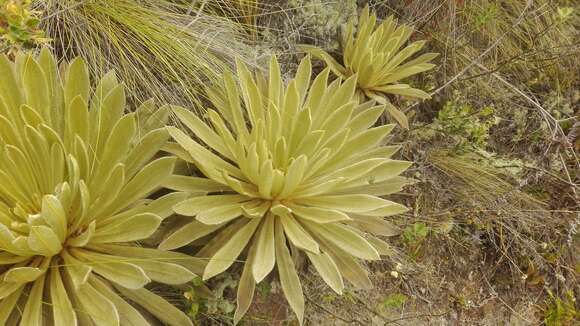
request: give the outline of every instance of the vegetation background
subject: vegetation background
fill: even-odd
[[[291,76],[303,54],[297,49],[299,44],[317,45],[340,57],[340,28],[367,3],[383,19],[391,15],[416,28],[412,39],[426,39],[428,51],[442,53],[435,61],[437,68],[412,80],[411,86],[426,90],[433,98],[419,103],[397,98],[394,103],[408,116],[410,130],[399,129],[391,141],[404,145],[400,156],[416,163],[406,174],[421,181],[396,198],[413,210],[391,221],[401,228],[401,235],[391,239],[394,253],[390,259],[368,265],[375,288],[371,290],[348,289],[343,297],[336,296],[304,263],[302,269],[307,303],[306,324],[315,325],[572,325],[579,323],[578,306],[580,262],[578,187],[580,136],[580,2],[571,0],[388,0],[361,1],[347,0],[219,0],[211,1],[161,0],[77,1],[37,0],[24,2],[31,10],[11,12],[10,1],[0,1],[0,49],[7,53],[44,44],[51,46],[63,59],[82,54],[97,74],[114,67],[123,81],[136,92],[135,103],[151,97],[159,101],[184,104],[202,112],[206,102],[202,88],[232,66],[235,56],[257,69],[266,69],[269,54],[278,53],[285,71]],[[231,324],[235,307],[235,288],[239,273],[225,274],[205,285],[199,280],[179,291],[160,288],[202,325]],[[275,279],[260,285],[256,301],[244,322],[250,325],[295,324]]]

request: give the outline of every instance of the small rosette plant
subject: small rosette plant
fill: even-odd
[[[84,62],[79,58],[58,68],[54,58],[45,48],[38,57],[20,52],[13,63],[3,55],[0,59],[0,325],[150,325],[149,320],[140,313],[140,308],[170,325],[191,325],[189,318],[161,297],[144,287],[152,281],[173,284],[186,283],[194,277],[195,261],[182,254],[140,247],[136,241],[147,238],[157,230],[162,220],[172,214],[171,207],[185,198],[183,193],[175,193],[147,200],[173,172],[175,157],[156,158],[156,154],[169,137],[166,128],[157,122],[167,116],[167,109],[157,111],[151,103],[146,103],[135,113],[125,114],[125,90],[112,72],[104,76],[93,91]]]
[[[384,94],[392,94],[405,96],[413,98],[426,99],[431,97],[425,92],[400,81],[406,78],[430,70],[436,66],[429,62],[437,57],[437,53],[426,53],[414,58],[413,55],[420,51],[425,45],[425,41],[417,41],[405,46],[413,33],[413,28],[404,24],[398,25],[397,21],[391,16],[377,26],[377,18],[375,13],[370,14],[368,6],[366,6],[359,18],[358,28],[355,34],[355,16],[350,19],[344,31],[342,41],[342,64],[338,62],[329,54],[318,47],[307,45],[301,45],[302,49],[325,62],[336,75],[345,79],[353,75],[358,75],[358,89],[368,97],[383,103],[388,102]]]
[[[374,126],[384,109],[371,103],[359,104],[355,93],[356,78],[328,83],[329,69],[324,70],[311,84],[311,65],[309,57],[301,62],[294,80],[284,87],[276,57],[271,60],[269,78],[251,73],[244,64],[238,63],[239,84],[231,74],[225,74],[223,84],[208,90],[215,109],[207,110],[207,123],[184,108],[174,108],[174,113],[195,138],[172,126],[169,131],[176,143],[165,148],[198,168],[204,176],[172,176],[165,186],[171,189],[199,194],[174,206],[175,213],[196,218],[168,236],[159,246],[164,249],[178,248],[210,234],[212,238],[197,255],[209,259],[202,278],[208,279],[225,271],[243,254],[246,258],[239,285],[235,321],[239,321],[249,308],[256,285],[272,272],[276,265],[283,292],[301,323],[303,319],[304,300],[293,254],[304,253],[328,285],[338,293],[343,293],[343,277],[356,286],[367,288],[371,286],[367,273],[358,260],[377,260],[389,251],[388,244],[371,234],[390,236],[398,231],[382,217],[403,213],[407,210],[404,206],[380,197],[398,191],[409,181],[399,176],[411,163],[390,159],[399,147],[382,145],[394,125]]]

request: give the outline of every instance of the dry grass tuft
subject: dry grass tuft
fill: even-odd
[[[216,16],[175,1],[163,0],[144,0],[140,1],[124,0],[109,1],[105,0],[78,1],[66,0],[37,0],[33,4],[44,13],[42,25],[48,36],[54,40],[53,46],[60,57],[67,58],[79,55],[85,58],[93,75],[99,75],[111,69],[115,70],[127,86],[137,92],[133,100],[140,102],[151,97],[166,103],[178,103],[201,110],[200,103],[204,96],[202,86],[213,82],[225,71],[230,69],[236,56],[253,66],[256,51],[250,46],[250,42],[241,24],[223,17]]]

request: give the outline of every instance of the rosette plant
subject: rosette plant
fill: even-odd
[[[189,318],[161,297],[144,287],[152,281],[173,284],[188,282],[194,277],[195,261],[182,254],[140,247],[136,241],[146,238],[156,231],[162,220],[172,214],[171,206],[185,198],[183,193],[173,193],[151,200],[146,197],[156,191],[173,172],[175,157],[156,158],[156,154],[169,137],[166,129],[157,123],[167,114],[167,109],[156,111],[151,103],[147,103],[135,113],[125,114],[125,95],[123,85],[119,84],[113,73],[106,74],[92,90],[84,61],[78,58],[58,69],[55,60],[48,50],[44,49],[37,58],[21,52],[13,63],[3,55],[0,59],[0,325],[149,325],[148,319],[141,314],[140,308],[170,325],[191,325]],[[137,309],[125,299],[142,307]]]
[[[385,108],[368,103],[359,104],[355,93],[356,78],[352,77],[343,82],[338,79],[328,85],[329,69],[324,70],[311,84],[311,59],[305,58],[300,64],[295,78],[285,88],[275,56],[270,63],[269,78],[251,73],[244,64],[238,63],[238,84],[232,75],[226,74],[222,84],[208,90],[215,109],[207,109],[207,124],[186,109],[174,107],[174,112],[195,138],[173,126],[168,130],[176,142],[166,149],[196,166],[203,176],[172,176],[166,185],[170,189],[199,194],[176,205],[174,211],[183,216],[195,216],[194,220],[169,235],[159,246],[164,249],[177,248],[210,234],[215,234],[198,253],[199,257],[210,258],[202,278],[208,279],[226,270],[244,253],[246,258],[239,285],[235,321],[239,321],[251,303],[255,286],[273,271],[276,266],[283,291],[300,322],[303,318],[304,300],[293,256],[303,252],[327,284],[339,294],[344,290],[343,277],[356,286],[367,288],[371,286],[367,273],[358,260],[379,260],[381,253],[389,253],[388,245],[372,234],[390,236],[398,231],[382,217],[406,212],[405,206],[380,197],[398,191],[409,181],[398,175],[410,166],[409,162],[390,159],[399,147],[382,144],[394,125],[374,126]]]
[[[416,41],[404,46],[413,34],[413,28],[404,24],[398,25],[397,20],[391,16],[377,26],[377,18],[375,13],[370,14],[368,5],[366,6],[359,17],[358,30],[355,34],[355,16],[350,19],[344,31],[342,41],[342,64],[338,62],[327,52],[317,47],[308,45],[301,45],[302,49],[314,56],[323,60],[337,76],[346,79],[353,75],[358,75],[358,88],[365,95],[382,103],[386,102],[385,94],[401,95],[413,98],[426,99],[431,97],[425,92],[400,81],[406,78],[427,71],[435,67],[430,61],[437,57],[437,53],[426,53],[414,58],[412,57],[424,47],[426,41]]]

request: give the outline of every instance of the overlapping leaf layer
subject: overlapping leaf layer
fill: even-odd
[[[437,53],[426,53],[412,59],[411,58],[424,47],[426,41],[416,41],[406,46],[413,33],[413,28],[406,25],[398,25],[397,21],[391,16],[377,26],[377,18],[375,14],[370,12],[367,5],[358,18],[358,28],[355,34],[355,24],[356,16],[350,19],[343,34],[342,44],[343,50],[343,60],[342,64],[338,62],[328,53],[317,47],[305,45],[301,46],[305,51],[325,61],[335,74],[343,78],[348,78],[354,74],[358,75],[358,88],[367,96],[383,103],[385,102],[384,93],[393,94],[422,99],[431,97],[422,90],[414,88],[407,84],[399,82],[403,79],[430,70],[436,66],[429,62],[437,57]]]
[[[163,219],[172,214],[171,207],[185,198],[183,193],[173,193],[153,200],[147,199],[173,172],[175,157],[156,158],[156,154],[169,137],[162,123],[167,117],[167,109],[156,110],[152,103],[146,103],[135,113],[125,114],[125,89],[110,72],[92,89],[85,64],[80,58],[59,67],[50,53],[45,48],[37,58],[27,54],[19,54],[14,63],[0,56],[0,325],[149,325],[148,320],[124,298],[129,299],[170,325],[191,325],[189,318],[159,296],[144,288],[151,280],[171,284],[187,282],[194,277],[195,261],[176,253],[139,247],[136,242],[154,233]]]
[[[358,287],[370,287],[370,279],[358,260],[375,260],[390,252],[388,245],[371,234],[390,236],[397,232],[383,217],[406,212],[406,207],[380,197],[398,191],[410,181],[399,176],[411,163],[390,159],[399,147],[382,144],[394,125],[374,126],[385,108],[369,102],[360,105],[356,93],[357,78],[353,77],[328,83],[329,69],[325,70],[311,82],[311,65],[309,57],[302,61],[294,78],[285,88],[275,56],[271,61],[269,78],[252,74],[244,64],[238,63],[238,84],[232,75],[225,75],[222,85],[207,90],[216,110],[208,109],[207,123],[186,109],[174,108],[174,112],[195,137],[191,137],[179,128],[170,127],[169,132],[176,142],[165,149],[194,164],[203,173],[203,177],[171,176],[165,186],[175,190],[201,194],[174,206],[176,213],[196,218],[167,237],[161,244],[162,249],[178,248],[212,233],[214,238],[198,253],[199,257],[211,257],[204,271],[205,280],[226,270],[245,252],[247,258],[238,290],[238,306],[235,317],[236,322],[245,314],[252,300],[255,285],[277,268],[283,291],[299,320],[303,320],[304,302],[300,282],[292,256],[299,252],[304,252],[327,284],[339,294],[344,290],[343,277]]]

